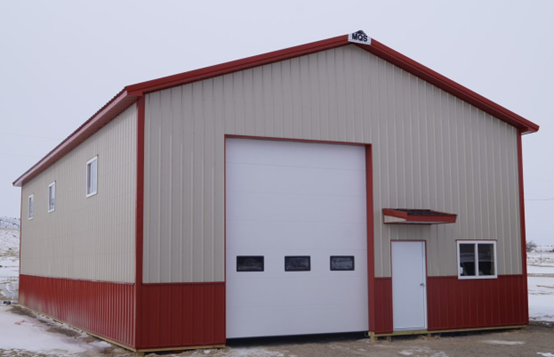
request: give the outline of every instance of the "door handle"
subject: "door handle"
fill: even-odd
[[[420,283],[420,286],[423,287],[426,285],[424,283]]]

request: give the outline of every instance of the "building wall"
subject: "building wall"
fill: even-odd
[[[457,274],[456,257],[456,239],[498,239],[498,274],[521,274],[521,252],[517,157],[517,129],[373,55],[351,45],[147,94],[146,98],[145,131],[144,283],[224,281],[224,138],[226,134],[313,140],[371,143],[373,152],[375,244],[375,277],[390,277],[390,241],[397,239],[423,239],[427,241],[428,276],[452,276]],[[456,224],[424,226],[382,225],[382,208],[429,208],[459,214]]]
[[[34,276],[133,283],[135,278],[135,225],[137,128],[136,105],[133,105],[65,156],[22,187],[22,213],[21,274]],[[86,199],[86,162],[98,154],[98,193]],[[56,180],[55,211],[48,213],[47,207],[48,185]],[[34,193],[34,218],[28,221],[28,197]]]
[[[89,332],[107,339],[129,347],[135,347],[136,328],[135,323],[135,289],[133,284],[125,284],[86,280],[65,279],[24,275],[20,275],[19,291],[20,291],[18,303],[41,313],[78,327]]]

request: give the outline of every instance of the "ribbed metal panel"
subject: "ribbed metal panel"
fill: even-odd
[[[132,106],[42,173],[23,186],[22,218],[21,273],[36,276],[122,282],[134,282],[135,274],[135,229],[134,225],[136,193],[136,105]],[[86,198],[86,162],[98,154],[98,193],[94,196]],[[47,205],[48,184],[56,180],[56,194],[55,211],[48,214]],[[27,219],[28,204],[27,197],[34,193],[34,217],[31,221]]]
[[[213,283],[164,284],[148,284],[143,286],[143,303],[146,307],[141,312],[141,324],[139,332],[138,348],[146,350],[175,347],[176,348],[221,345],[225,345],[225,287],[223,282],[215,282]]]
[[[515,128],[373,55],[354,46],[346,46],[149,94],[146,96],[144,282],[184,282],[223,281],[224,274],[224,134],[298,139],[340,141],[373,144],[373,156],[375,231],[375,277],[390,277],[390,241],[396,239],[425,239],[428,247],[428,274],[432,276],[456,276],[456,239],[498,239],[498,274],[521,274],[521,252],[517,165],[517,132]],[[395,226],[382,224],[382,208],[404,208],[428,208],[459,214],[457,224],[433,226]]]
[[[73,325],[102,337],[129,347],[135,347],[135,290],[133,284],[127,284],[67,279],[51,278],[24,275],[20,275],[20,298],[19,303],[36,311],[50,316]]]
[[[504,275],[492,280],[488,279],[459,280],[457,276],[447,277],[434,277],[427,280],[428,310],[428,330],[441,330],[504,326],[528,325],[528,314],[527,293],[525,287],[525,275]]]

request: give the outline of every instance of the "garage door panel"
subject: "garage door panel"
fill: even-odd
[[[227,139],[226,151],[226,288],[227,338],[342,332],[368,331],[367,237],[365,171],[365,148],[357,146],[233,139]],[[263,256],[264,270],[252,272],[237,271],[237,256]],[[310,256],[310,271],[285,271],[285,256]],[[331,271],[330,256],[354,256],[354,271]]]
[[[229,185],[229,192],[249,192],[295,194],[307,195],[354,196],[365,198],[365,173],[358,170],[335,170],[319,168],[297,167],[279,167],[267,165],[237,164],[228,164],[226,168],[227,175],[226,179]]]
[[[228,249],[227,272],[227,281],[239,280],[266,279],[282,279],[304,279],[307,283],[311,284],[311,279],[328,279],[329,283],[342,279],[361,279],[361,283],[367,287],[367,250],[363,249],[356,250],[350,249],[319,250],[315,249],[274,249],[263,251],[263,249],[254,247],[249,249]],[[249,272],[237,271],[236,264],[236,256],[264,256],[264,272]],[[284,268],[285,265],[284,260],[286,256],[309,256],[311,261],[311,270],[306,272],[287,272]],[[351,271],[330,271],[330,256],[353,256],[355,263],[355,270]]]
[[[262,307],[255,307],[239,308],[229,311],[228,315],[227,338],[233,338],[242,337],[246,335],[251,337],[295,335],[325,333],[362,331],[367,329],[367,316],[360,313],[365,305],[352,306],[344,305],[309,305],[307,306],[288,306],[276,307],[270,310]],[[329,319],[324,312],[330,309],[340,311],[333,319]],[[260,325],[260,321],[273,321],[260,329],[251,328]]]
[[[334,145],[315,143],[305,143],[281,141],[273,141],[269,140],[263,141],[263,148],[259,140],[227,139],[226,150],[226,163],[240,163],[266,165],[270,163],[275,166],[288,166],[358,170],[364,167],[365,163],[365,153],[363,147],[359,146],[343,145]]]
[[[289,277],[281,279],[287,279],[287,289],[283,289],[281,282],[277,279],[271,282],[267,282],[266,278],[256,277],[257,281],[247,280],[238,280],[232,284],[234,288],[228,292],[239,294],[244,290],[249,288],[249,284],[255,283],[258,288],[243,296],[243,298],[235,301],[228,308],[245,307],[243,308],[254,307],[306,306],[317,305],[323,306],[332,305],[356,305],[365,304],[364,293],[357,288],[362,278],[349,278],[330,280],[324,277],[307,279],[304,277],[299,276],[297,277]],[[322,299],[314,299],[314,294],[326,298]],[[365,308],[359,311],[366,311]]]
[[[227,220],[232,221],[256,221],[273,222],[277,221],[286,222],[311,222],[362,223],[366,220],[365,207],[365,198],[355,197],[323,196],[249,193],[237,193],[229,192],[227,196]]]
[[[356,224],[348,223],[341,224],[316,222],[311,223],[299,222],[228,221],[226,226],[227,232],[227,248],[246,249],[256,245],[260,240],[264,240],[264,246],[271,250],[278,249],[284,246],[293,249],[308,249],[320,246],[324,246],[331,250],[337,251],[344,248],[365,250],[367,245],[365,241],[360,239],[360,236],[366,236],[367,228],[365,222]]]

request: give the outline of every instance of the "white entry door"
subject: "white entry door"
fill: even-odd
[[[392,272],[393,294],[393,320],[394,330],[421,330],[427,328],[426,283],[426,269],[425,246],[424,242],[396,242],[392,241]]]
[[[356,146],[263,140],[227,139],[226,148],[226,333],[228,338],[368,331],[368,298],[365,147]]]

